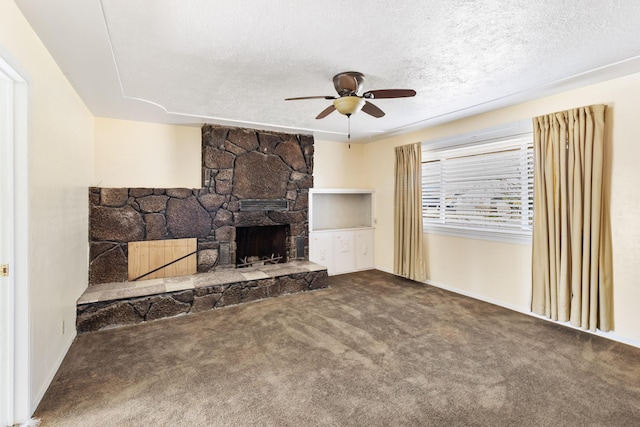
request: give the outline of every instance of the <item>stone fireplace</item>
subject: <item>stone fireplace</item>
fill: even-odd
[[[202,187],[197,189],[177,188],[103,188],[93,187],[89,189],[90,216],[90,243],[89,285],[127,280],[127,243],[134,241],[197,238],[197,272],[204,273],[220,268],[235,268],[238,259],[252,257],[279,257],[283,260],[308,259],[308,191],[313,185],[313,137],[244,129],[205,125],[202,129]],[[265,238],[269,242],[273,239],[265,235],[275,230],[279,239],[285,237],[277,249],[264,247],[253,240]],[[244,252],[247,246],[259,252],[255,254]],[[242,249],[238,250],[238,235],[242,241]]]
[[[89,221],[90,255],[88,288],[78,300],[76,324],[79,333],[185,314],[202,312],[241,303],[328,287],[327,268],[308,261],[308,192],[313,184],[313,137],[206,125],[202,129],[202,188],[89,188],[90,217]],[[176,239],[185,239],[191,249],[195,238],[198,274],[187,274],[177,277],[162,276],[148,280],[128,282],[129,242],[143,242],[131,246],[132,266],[148,269],[139,247],[154,247],[147,260],[160,254],[158,247],[163,246],[161,265],[167,262],[167,247],[181,246]],[[173,260],[176,253],[170,248],[168,257]],[[193,259],[193,250],[189,249],[185,256]]]

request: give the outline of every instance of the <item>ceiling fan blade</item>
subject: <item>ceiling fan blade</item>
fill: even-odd
[[[317,119],[321,119],[325,117],[331,113],[336,109],[334,105],[330,105],[330,106],[323,110],[316,118]]]
[[[380,90],[374,90],[366,92],[363,95],[364,98],[373,99],[396,98],[408,97],[412,97],[416,95],[416,91],[411,89],[384,89]]]
[[[362,111],[374,117],[379,118],[384,116],[385,114],[382,110],[373,104],[367,101],[366,101],[364,106],[362,107]]]
[[[285,100],[297,100],[316,99],[321,99],[332,100],[337,98],[333,96],[306,96],[304,97],[300,97],[286,98]]]

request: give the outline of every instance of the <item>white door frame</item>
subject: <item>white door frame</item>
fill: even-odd
[[[1,277],[0,326],[0,340],[2,363],[0,370],[0,426],[28,421],[32,413],[30,398],[30,344],[28,254],[28,137],[28,86],[26,80],[0,54],[0,157],[0,231],[2,235],[0,246],[0,264],[9,263],[9,277]]]

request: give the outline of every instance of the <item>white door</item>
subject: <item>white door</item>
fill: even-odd
[[[12,276],[4,276],[4,265],[11,263],[13,242],[13,173],[13,80],[0,69],[0,237],[0,264],[2,268],[0,272],[0,426],[13,425],[13,357],[14,353],[13,324],[14,297]]]
[[[327,273],[332,276],[333,272],[333,234],[330,232],[311,232],[309,238],[309,260],[327,268]]]
[[[29,381],[30,358],[29,351],[28,282],[28,248],[27,155],[27,107],[28,97],[27,82],[0,56],[0,265],[8,265],[8,275],[0,275],[0,427],[27,421],[31,415]]]
[[[333,265],[335,274],[341,274],[355,271],[354,231],[340,231],[334,232],[333,245]]]
[[[374,268],[374,229],[362,229],[355,232],[356,262],[356,270],[365,270]]]

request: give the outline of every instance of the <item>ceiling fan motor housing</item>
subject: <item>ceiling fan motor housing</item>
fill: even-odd
[[[355,95],[360,92],[361,92],[365,78],[362,73],[353,71],[345,72],[337,74],[333,77],[333,83],[335,88],[337,92],[340,96],[348,96]]]

